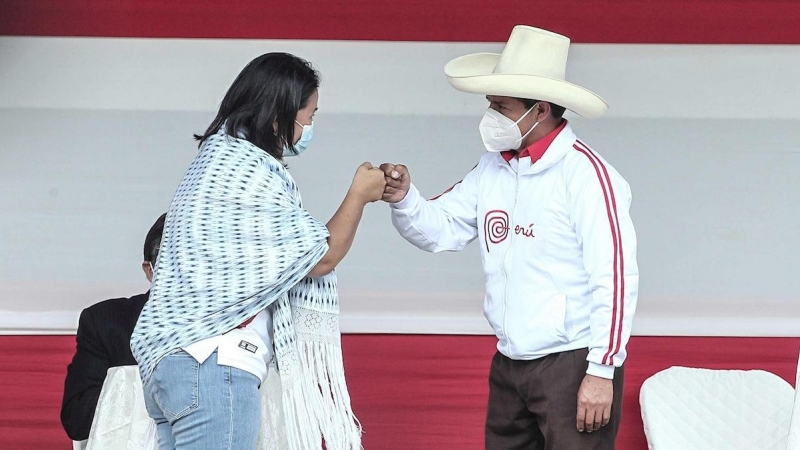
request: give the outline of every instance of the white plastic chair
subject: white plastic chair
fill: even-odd
[[[800,450],[800,356],[798,362],[798,366],[796,376],[794,404],[791,418],[789,435],[787,442],[786,450]]]
[[[73,450],[158,450],[155,424],[148,415],[145,406],[142,384],[137,366],[122,366],[109,369],[100,395],[88,441],[73,441]],[[279,376],[274,366],[270,366],[267,377],[260,387],[261,403],[261,424],[257,450],[279,450],[287,447],[283,421],[281,398],[282,391]]]
[[[645,432],[650,450],[785,450],[788,435],[794,392],[790,384],[774,374],[759,370],[715,370],[678,367],[671,367],[652,376],[643,383],[640,394],[640,401]]]

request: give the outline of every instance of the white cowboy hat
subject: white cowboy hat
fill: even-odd
[[[591,118],[600,117],[609,106],[601,97],[582,87],[565,81],[566,66],[570,40],[565,36],[534,27],[518,25],[514,27],[502,54],[488,53],[471,54],[454,59],[447,64],[444,70],[449,82],[455,89],[470,93],[514,97],[551,102],[564,107],[584,117]]]

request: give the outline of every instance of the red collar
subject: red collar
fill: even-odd
[[[518,153],[516,151],[512,150],[501,152],[502,157],[508,162],[516,156],[520,159],[527,157],[531,157],[531,165],[541,158],[560,132],[561,132],[568,122],[567,120],[563,120],[560,126],[550,132],[545,136]]]

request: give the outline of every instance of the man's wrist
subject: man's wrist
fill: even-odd
[[[393,209],[400,210],[405,210],[413,208],[418,200],[419,193],[416,189],[412,183],[409,188],[402,200],[395,203],[390,204]]]
[[[615,366],[601,364],[590,362],[586,372],[588,376],[589,375],[610,380],[614,379]]]

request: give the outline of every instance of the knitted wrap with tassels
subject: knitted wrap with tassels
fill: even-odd
[[[149,300],[142,312],[132,337],[131,348],[138,363],[143,382],[147,383],[160,359],[197,341],[225,333],[267,307],[273,316],[274,345],[283,392],[282,399],[289,450],[306,450],[324,447],[329,450],[361,450],[361,428],[352,411],[344,376],[339,325],[339,307],[335,272],[320,278],[305,277],[327,251],[328,229],[305,210],[295,182],[282,163],[248,141],[228,136],[223,129],[206,140],[179,185],[168,212]]]

